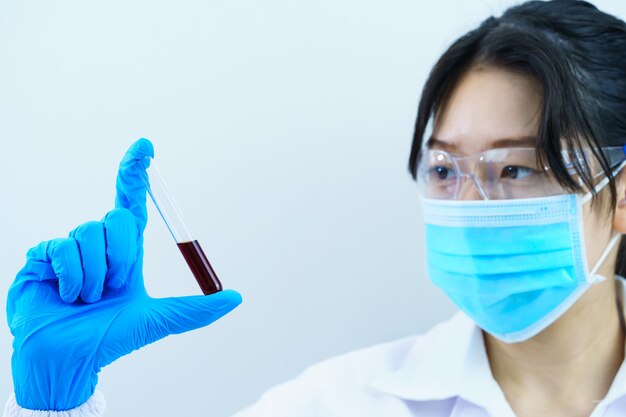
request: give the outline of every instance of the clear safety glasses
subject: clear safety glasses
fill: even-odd
[[[418,167],[418,185],[423,196],[434,199],[467,199],[472,200],[483,199],[487,200],[532,198],[562,194],[565,190],[552,176],[548,167],[541,166],[538,162],[535,148],[498,148],[488,150],[469,156],[459,157],[442,150],[430,149],[423,149]],[[601,149],[612,168],[626,160],[625,147],[605,147]],[[593,173],[595,177],[603,172],[599,168]],[[567,161],[566,154],[563,158]]]

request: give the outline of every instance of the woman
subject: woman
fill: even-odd
[[[427,259],[430,278],[464,311],[425,334],[354,352],[311,367],[299,377],[268,392],[259,402],[237,416],[605,416],[626,415],[626,368],[624,364],[624,281],[626,249],[621,237],[626,231],[626,178],[624,173],[626,134],[626,56],[626,24],[583,1],[559,1],[529,2],[512,8],[456,41],[437,62],[424,88],[418,114],[409,167],[420,188],[426,224]],[[143,232],[145,226],[144,157],[152,155],[151,143],[142,139],[129,150],[119,169],[116,208],[101,221],[81,225],[66,238],[42,243],[29,252],[27,263],[10,289],[7,312],[14,339],[13,372],[15,396],[8,401],[4,416],[102,416],[104,406],[102,394],[95,390],[99,370],[119,357],[167,335],[205,326],[238,306],[241,297],[233,290],[206,297],[152,299],[145,293],[141,271]]]

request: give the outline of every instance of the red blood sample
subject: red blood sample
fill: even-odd
[[[176,243],[196,279],[203,293],[206,295],[212,294],[220,291],[223,289],[222,285],[197,240],[192,241]]]

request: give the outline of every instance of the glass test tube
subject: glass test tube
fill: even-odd
[[[153,158],[146,157],[149,161],[150,165],[147,170],[148,176],[148,181],[145,185],[150,196],[173,238],[192,272],[202,291],[206,295],[218,292],[223,289],[222,285],[198,242],[184,223],[180,210],[171,195],[161,175],[156,166]]]

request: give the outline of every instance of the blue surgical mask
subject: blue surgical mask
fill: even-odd
[[[434,284],[442,289],[457,306],[476,322],[479,327],[501,340],[510,343],[527,340],[548,327],[573,305],[589,287],[606,279],[595,273],[622,235],[614,234],[600,258],[590,270],[587,265],[582,224],[582,206],[592,195],[565,194],[556,196],[510,200],[477,200],[468,201],[442,200],[421,198],[426,228],[427,265],[430,277]],[[599,184],[601,189],[609,182],[606,178]]]

